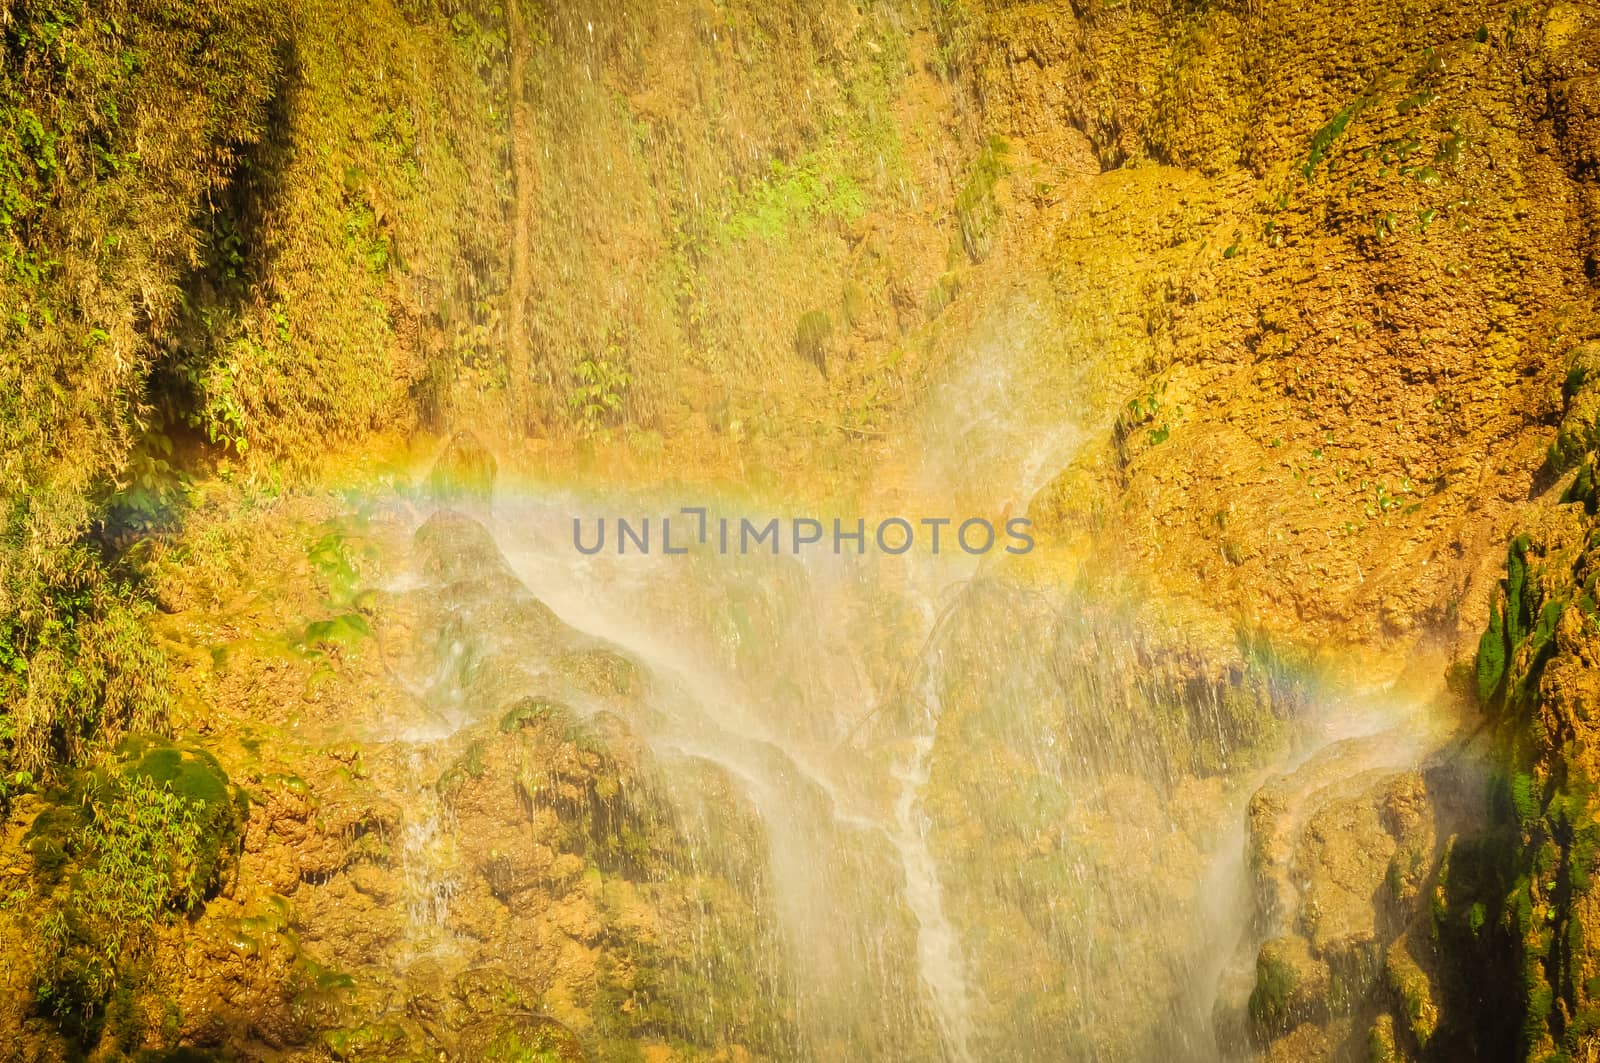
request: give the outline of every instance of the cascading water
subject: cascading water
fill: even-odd
[[[447,811],[441,807],[436,793],[429,787],[421,787],[415,796],[411,816],[405,825],[402,839],[401,860],[407,891],[407,915],[414,934],[419,938],[433,935],[443,925],[456,887],[452,878],[442,870],[450,864],[448,850],[452,828]],[[420,778],[421,757],[414,753],[410,759]]]
[[[502,489],[491,504],[432,516],[418,534],[427,570],[413,588],[435,613],[418,672],[428,713],[402,730],[408,741],[428,745],[514,705],[559,701],[588,730],[578,749],[634,765],[585,797],[527,767],[517,784],[529,805],[545,802],[611,836],[640,839],[670,830],[682,851],[637,881],[664,876],[733,890],[747,917],[701,904],[679,929],[691,942],[679,964],[686,985],[708,987],[679,1022],[709,1044],[743,1021],[715,989],[732,976],[782,1002],[766,1031],[745,1029],[771,1056],[825,1059],[1026,1059],[1046,1043],[1064,1059],[1213,1058],[1243,1050],[1214,1032],[1243,1006],[1227,977],[1230,956],[1252,940],[1242,825],[1245,798],[1262,779],[1304,694],[1229,640],[1140,616],[1138,596],[1094,591],[1092,579],[1040,578],[995,556],[858,553],[722,553],[707,542],[680,556],[610,548],[588,557],[574,547],[572,523],[676,512],[699,499]],[[1027,314],[1011,319],[980,354],[993,373],[957,368],[930,402],[911,475],[868,502],[909,514],[967,512],[1005,519],[1069,461],[1088,426],[1037,398],[1068,391],[1088,367],[1071,365],[1042,381],[1028,360]],[[422,801],[407,832],[406,860],[424,862],[445,849],[451,818]],[[451,888],[449,875],[416,876],[413,921],[437,926]],[[620,868],[648,863],[639,840],[610,859]]]

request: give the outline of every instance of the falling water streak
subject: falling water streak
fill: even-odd
[[[965,966],[957,932],[946,916],[937,866],[927,838],[927,818],[921,814],[921,791],[928,781],[935,736],[931,733],[914,738],[912,756],[892,772],[901,785],[895,805],[897,830],[894,836],[906,875],[906,899],[918,921],[918,952],[920,976],[932,996],[945,1045],[954,1061],[966,1063],[973,1059],[970,1048],[972,1029]]]
[[[448,873],[440,873],[440,868],[451,863],[443,858],[453,842],[453,825],[432,786],[421,786],[413,804],[415,815],[408,817],[402,833],[401,864],[406,889],[408,922],[415,938],[428,936],[443,928],[453,899],[460,887]],[[420,755],[413,753],[411,764],[415,777],[425,777]]]
[[[1031,498],[1068,462],[1087,436],[1082,427],[1053,410],[1047,418],[1027,414],[1024,396],[1053,389],[1031,387],[1018,376],[1031,345],[1026,330],[1032,314],[1021,313],[1022,330],[1006,325],[935,401],[935,413],[924,429],[921,480],[939,496],[957,487],[976,488],[987,504],[1007,515],[1024,513]],[[966,586],[986,566],[953,558],[953,563],[908,571],[904,582],[920,607],[929,650],[920,665],[918,684],[921,730],[911,738],[911,755],[890,769],[899,787],[895,805],[895,844],[906,876],[906,900],[917,920],[918,972],[933,1002],[944,1045],[951,1058],[961,1063],[972,1060],[973,1025],[966,962],[959,933],[946,914],[938,863],[928,837],[929,820],[922,808],[923,791],[928,786],[942,706],[938,692],[939,660],[935,652],[937,591]],[[1011,413],[1008,419],[997,418],[997,410]],[[1009,477],[995,470],[1012,470]]]

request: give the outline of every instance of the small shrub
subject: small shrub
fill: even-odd
[[[12,612],[0,620],[0,780],[17,790],[20,776],[43,780],[61,765],[78,763],[101,743],[114,742],[127,730],[151,730],[164,726],[170,701],[164,659],[141,622],[144,607],[106,577],[103,567],[81,546],[57,553],[49,573],[17,567],[0,573]]]
[[[210,754],[150,737],[125,742],[120,764],[83,773],[57,794],[58,802],[34,821],[28,840],[42,905],[34,990],[38,1004],[84,1041],[95,1037],[113,995],[128,988],[125,983],[152,926],[174,914],[192,911],[220,886],[232,867],[247,811],[245,800]]]

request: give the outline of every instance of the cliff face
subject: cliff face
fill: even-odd
[[[1566,359],[1593,328],[1594,193],[1586,176],[1595,136],[1581,101],[1592,76],[1592,12],[1574,8],[1515,13],[1377,6],[1341,10],[1207,9],[1171,18],[1117,10],[1077,23],[1029,6],[997,17],[983,96],[1004,129],[1021,135],[1044,114],[1075,116],[1102,162],[1144,158],[1171,166],[1170,183],[1206,222],[1194,253],[1142,275],[1123,333],[1141,346],[1152,374],[1119,427],[1114,461],[1141,559],[1179,577],[1238,587],[1247,616],[1348,638],[1402,638],[1455,627],[1457,605],[1471,612],[1460,632],[1477,630],[1483,591],[1463,595],[1487,544],[1506,535],[1509,503],[1527,497],[1539,467]],[[1100,220],[1126,215],[1113,192],[1099,193]]]
[[[211,729],[300,696],[211,676],[199,628],[264,639],[283,615],[235,615],[269,564],[325,566],[327,557],[260,541],[330,516],[276,517],[277,494],[335,456],[459,422],[532,442],[519,454],[657,478],[716,474],[822,496],[892,494],[872,477],[918,460],[925,412],[1004,403],[1014,433],[1041,439],[1069,420],[1088,440],[1043,488],[1017,475],[1019,498],[1055,551],[1088,556],[1086,586],[1136,589],[1212,632],[1194,672],[1246,674],[1231,637],[1427,660],[1457,680],[1440,704],[1481,698],[1494,735],[1416,770],[1360,751],[1264,787],[1251,807],[1252,877],[1259,901],[1252,1004],[1222,1023],[1280,1059],[1350,1052],[1453,1059],[1477,1041],[1537,1058],[1592,1046],[1590,674],[1598,261],[1600,257],[1600,7],[1589,4],[1082,3],[518,3],[11,3],[0,4],[0,297],[7,354],[0,366],[0,795],[21,869],[40,810],[82,791],[85,767],[127,730]],[[609,893],[589,880],[588,791],[635,775],[544,718],[483,737],[492,779],[529,757],[563,762],[573,806],[534,810],[545,864],[520,871],[481,851],[480,915],[500,887],[551,903],[532,933],[573,950],[541,978],[575,999],[651,965],[687,895],[637,884],[674,875],[689,826],[635,823],[660,850]],[[401,872],[354,849],[391,814],[366,790],[324,830],[292,769],[223,757],[262,789],[244,853],[318,912],[352,889],[382,908]],[[366,1029],[349,1053],[391,1051],[329,994],[260,897],[240,895],[230,920],[258,919],[273,973],[239,974],[224,927],[196,949],[270,1000],[272,1037],[302,1047],[330,1029]],[[182,892],[146,911],[162,939],[85,989],[70,1036],[97,1033],[118,987],[176,978]],[[958,497],[988,498],[999,429],[980,416],[941,459]],[[761,971],[732,970],[748,1044],[782,1055],[794,1032],[758,1005]],[[768,932],[719,867],[703,874],[746,946]],[[54,1044],[63,1009],[20,1000],[7,1020]],[[123,754],[106,808],[145,799],[139,758]],[[346,761],[312,744],[313,787],[342,793]],[[72,826],[56,867],[95,867],[98,849]],[[95,902],[46,875],[37,901],[86,912]],[[150,1040],[160,1019],[125,1008],[110,1026]],[[659,1028],[618,1011],[607,1039]],[[436,1019],[472,1051],[464,1014]],[[349,948],[349,928],[324,925],[323,947]],[[369,615],[350,598],[316,623]],[[1486,795],[1463,763],[1491,765]],[[470,820],[478,774],[458,790]],[[687,1042],[707,1034],[651,1018]],[[78,946],[105,946],[88,920]]]

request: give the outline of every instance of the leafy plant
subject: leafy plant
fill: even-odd
[[[327,590],[322,604],[331,614],[309,622],[304,629],[290,634],[286,639],[289,649],[301,657],[318,662],[318,679],[332,675],[328,660],[332,653],[351,651],[375,635],[362,610],[359,559],[342,529],[336,526],[319,537],[307,550],[307,558],[314,574]]]
[[[623,409],[626,392],[631,382],[631,376],[621,361],[621,347],[611,344],[604,355],[584,357],[573,369],[573,389],[569,396],[568,405],[577,422],[580,431],[586,435],[593,434],[616,419]]]

